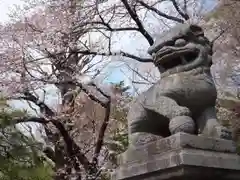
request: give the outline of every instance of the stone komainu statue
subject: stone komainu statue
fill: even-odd
[[[140,95],[133,103],[129,111],[128,117],[129,129],[129,136],[130,144],[145,142],[154,137],[165,137],[178,132],[182,132],[221,138],[231,138],[231,133],[224,127],[220,125],[216,117],[215,108],[215,103],[217,96],[216,88],[210,72],[210,68],[212,64],[212,44],[204,35],[202,28],[196,25],[181,24],[162,34],[149,49],[148,53],[152,55],[155,64],[161,73],[161,79],[145,92]]]

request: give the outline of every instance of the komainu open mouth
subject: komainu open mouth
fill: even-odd
[[[177,50],[175,48],[171,49],[173,48],[164,50],[162,49],[157,52],[154,56],[155,56],[155,62],[156,66],[160,65],[161,66],[165,69],[171,69],[178,66],[183,66],[192,62],[198,57],[199,52],[195,49],[185,49],[179,48],[181,49]],[[173,50],[174,49],[176,50]]]

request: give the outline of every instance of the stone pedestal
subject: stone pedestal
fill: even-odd
[[[236,146],[232,141],[198,136],[183,133],[179,133],[169,137],[140,146],[136,147],[129,147],[128,150],[119,157],[119,162],[120,166],[112,176],[112,180],[189,180],[232,180],[240,180],[240,158],[236,153]]]

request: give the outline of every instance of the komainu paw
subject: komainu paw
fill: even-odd
[[[140,146],[151,142],[156,141],[160,139],[163,139],[161,138],[163,137],[159,136],[153,134],[141,132],[137,133],[135,133],[130,136],[132,137],[129,137],[129,141],[131,145],[136,146]]]
[[[179,132],[183,132],[187,133],[192,134],[195,132],[195,123],[193,119],[191,117],[187,116],[178,116],[170,120],[169,127],[171,134],[175,134]]]

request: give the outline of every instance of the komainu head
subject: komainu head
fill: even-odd
[[[182,24],[176,26],[168,31],[164,32],[155,42],[148,50],[148,53],[151,54],[154,59],[154,63],[159,69],[161,73],[168,71],[170,71],[174,73],[186,71],[189,71],[196,68],[201,66],[204,67],[210,67],[212,64],[212,44],[204,35],[203,29],[196,25]]]

